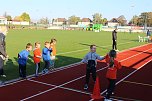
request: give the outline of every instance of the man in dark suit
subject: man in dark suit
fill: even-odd
[[[117,51],[118,51],[117,48],[117,27],[112,33],[112,37],[113,43],[112,48],[116,50]]]

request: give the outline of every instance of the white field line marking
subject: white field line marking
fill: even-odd
[[[80,77],[72,80],[63,84],[59,85],[60,87],[68,84],[78,80],[86,76],[84,75]],[[30,99],[39,95],[44,94],[44,93],[40,92],[42,93],[39,93],[35,95],[28,97],[20,101],[24,101]],[[132,57],[135,56],[134,57],[139,55],[140,54],[141,54],[147,51],[152,49],[152,48],[147,50],[137,54],[132,56]],[[101,69],[97,70],[97,72],[103,70],[107,68],[109,66],[107,66]],[[123,60],[119,61],[121,62],[127,60],[125,59]],[[130,58],[131,57],[127,58],[130,59]],[[46,94],[46,91],[44,91],[45,92]],[[48,91],[50,91],[49,89]],[[54,90],[54,89],[53,88],[53,90]],[[91,100],[90,99],[90,101],[91,101]]]
[[[60,88],[71,91],[78,92],[84,94],[91,95],[91,93],[89,93],[78,90],[65,87],[62,87],[60,84],[59,86],[46,83],[37,81],[36,80],[32,80],[28,79],[28,81],[29,81],[41,84],[48,86],[56,87]]]
[[[15,83],[14,80],[11,80],[5,83],[5,85],[0,85],[0,87],[2,87],[13,84],[23,81],[25,80],[16,79],[18,80],[15,80]],[[70,68],[75,66],[75,64],[79,64],[81,62],[77,62],[77,63],[70,64],[70,65],[64,66],[61,67],[56,69],[57,70],[59,71],[64,70],[69,68],[69,66],[71,67]],[[133,49],[134,49],[146,46],[150,44],[151,44],[150,42],[149,44],[145,44],[140,46],[138,46],[124,50],[118,53],[118,54],[121,53],[132,50]],[[35,75],[31,75],[28,77],[35,78],[33,76]],[[51,72],[49,73],[53,73],[55,72]],[[67,68],[66,69],[66,67],[67,67]],[[63,68],[63,69],[62,70],[62,68]],[[59,69],[60,70],[58,70],[58,69]],[[56,70],[56,72],[57,72],[57,71]],[[46,75],[47,75],[47,74],[46,73]],[[13,82],[12,83],[12,81],[13,81]]]
[[[72,51],[61,53],[60,53],[56,55],[61,55],[66,54],[79,52],[87,50],[89,51],[88,47],[87,49],[83,49]],[[118,46],[121,45],[129,43],[133,43],[131,41],[127,42],[118,44]],[[108,47],[113,45],[108,45],[104,46],[98,46],[102,48],[103,47]]]
[[[57,72],[63,70],[77,66],[82,64],[80,62],[76,62],[78,63],[74,63],[66,66],[63,66],[54,70],[54,71],[49,72],[48,74]],[[27,79],[20,80],[22,79],[13,79],[15,80],[11,80],[7,82],[6,82],[2,85],[0,85],[0,87],[2,87],[10,85],[21,82],[21,81],[25,81]],[[28,75],[29,79],[35,78],[34,75],[35,74],[29,76]],[[41,74],[44,75],[48,75],[46,74]]]
[[[124,80],[123,82],[126,83],[135,84],[136,85],[147,86],[152,87],[152,85],[150,84],[143,83],[139,82],[127,81]]]
[[[126,101],[124,100],[131,101],[143,101],[141,100],[133,99],[120,97],[114,96],[110,96],[114,98],[110,98],[111,99],[115,99],[116,97],[117,100],[115,101]],[[123,100],[120,100],[121,99]]]
[[[75,53],[87,50],[89,51],[89,48],[85,49],[83,49],[72,51],[60,53],[56,54],[58,55],[63,55],[73,53]],[[118,46],[121,45],[129,43],[133,43],[131,41],[127,42],[118,44]],[[106,47],[113,46],[111,45],[107,45],[105,46],[98,46],[102,48],[103,47],[103,48]],[[14,63],[18,61],[13,60],[13,61],[10,62],[14,62]],[[32,61],[34,60],[30,58],[29,60],[33,60]],[[9,63],[8,61],[7,63]]]
[[[117,85],[123,81],[127,78],[134,74],[136,72],[143,67],[150,62],[152,61],[150,60],[144,64],[137,69],[130,73],[126,76],[117,82],[116,85]],[[105,93],[107,90],[104,90],[101,94],[101,95]],[[95,99],[92,99],[88,101],[93,101]]]

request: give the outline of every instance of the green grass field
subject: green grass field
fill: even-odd
[[[98,32],[100,33],[81,31],[70,31],[50,30],[9,30],[9,32],[6,39],[7,51],[7,52],[9,56],[9,60],[10,61],[6,62],[4,70],[5,70],[5,74],[7,75],[7,78],[4,78],[0,77],[0,81],[1,80],[5,81],[13,79],[18,78],[18,65],[16,61],[17,61],[17,54],[24,49],[25,49],[25,45],[30,42],[34,45],[35,42],[37,41],[41,42],[41,46],[42,48],[44,47],[44,43],[45,41],[49,41],[53,37],[57,39],[57,58],[55,66],[56,68],[70,64],[81,61],[81,60],[89,50],[89,49],[88,45],[92,44],[96,44],[98,46],[97,51],[97,53],[101,55],[105,55],[111,48],[112,41],[111,38],[111,32]],[[135,33],[131,34],[127,33],[118,33],[118,49],[120,50],[129,49],[129,48],[141,45],[146,43],[139,43],[138,40],[138,35],[144,36],[144,34]],[[27,70],[27,74],[30,75],[34,73],[35,66],[31,58],[29,61],[28,59]],[[32,59],[33,52],[31,52],[30,56]],[[41,64],[41,68],[44,66],[43,61]]]

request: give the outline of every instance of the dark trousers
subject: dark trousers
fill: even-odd
[[[113,42],[112,48],[117,50],[117,43],[114,39]]]
[[[26,65],[23,65],[19,64],[19,76],[23,78],[26,78]]]
[[[107,93],[106,98],[109,99],[112,94],[112,92],[114,92],[116,81],[116,79],[108,79],[109,83],[107,90]]]
[[[36,65],[35,75],[38,75],[40,68],[40,63],[36,63],[35,65]]]
[[[43,70],[45,69],[49,69],[50,65],[50,61],[44,61],[45,63]]]
[[[86,84],[89,84],[90,74],[91,73],[92,73],[92,77],[95,82],[96,80],[96,67],[90,67],[92,68],[88,67],[87,66],[86,73]]]
[[[0,75],[4,75],[4,70],[3,69],[4,65],[4,61],[0,56]]]

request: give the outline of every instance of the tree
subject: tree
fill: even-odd
[[[20,15],[21,21],[25,21],[30,22],[30,15],[25,12],[23,13],[22,13],[21,17]]]
[[[76,17],[74,14],[73,16],[69,17],[68,22],[69,20],[69,24],[76,25],[78,25],[76,24],[80,21],[80,17]]]
[[[101,23],[102,25],[106,25],[107,21],[108,21],[107,18],[103,18],[102,20],[101,18]]]
[[[118,22],[122,25],[120,26],[123,26],[127,24],[127,21],[125,17],[123,16],[125,15],[122,15],[117,18]]]
[[[96,24],[101,24],[102,22],[102,15],[100,13],[97,13],[93,14],[93,23]]]
[[[144,12],[142,13],[138,16],[133,16],[133,17],[130,22],[131,23],[135,24],[133,25],[142,26],[146,26],[144,27],[149,26],[149,27],[152,26],[152,12]]]
[[[49,20],[46,16],[46,18],[41,18],[38,23],[41,24],[46,24],[44,25],[49,24]]]
[[[139,24],[139,20],[140,22],[139,16],[136,15],[134,16],[133,17],[129,23],[130,24],[132,24],[138,26]]]
[[[16,16],[15,15],[14,20],[21,21],[21,17],[20,16]]]
[[[13,18],[9,15],[6,16],[7,20],[7,21],[11,21],[12,19]]]

